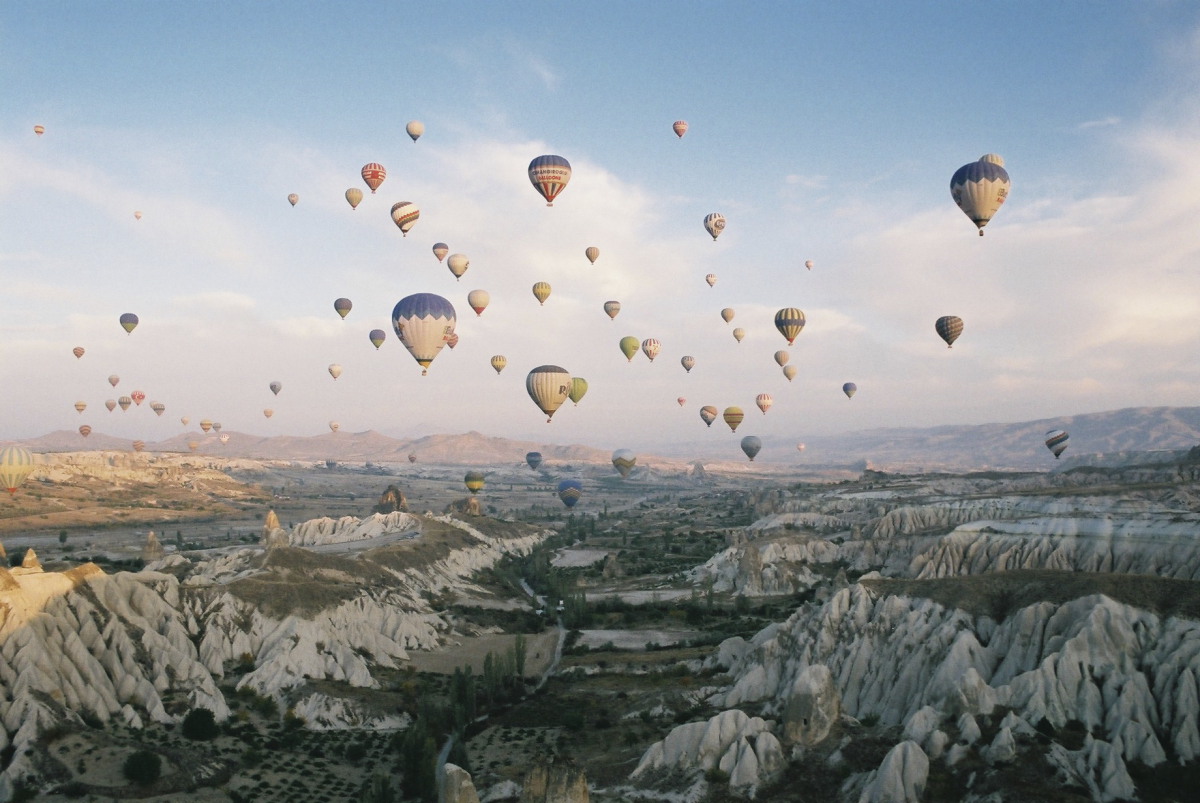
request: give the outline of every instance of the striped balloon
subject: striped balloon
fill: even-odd
[[[688,355],[682,357],[680,361],[682,366],[689,374],[696,362],[694,356]]]
[[[1007,199],[1011,186],[1009,175],[1002,165],[1003,159],[993,154],[987,154],[979,160],[960,167],[952,176],[950,188],[954,201],[979,229],[979,235],[983,236],[983,229]]]
[[[582,484],[579,480],[567,479],[560,482],[557,488],[559,498],[567,508],[573,508],[582,496]]]
[[[769,394],[763,393],[756,396],[756,404],[762,412],[764,416],[773,404],[773,397]]]
[[[657,339],[649,338],[642,341],[641,346],[641,350],[648,358],[652,362],[661,350],[661,344]]]
[[[540,305],[544,305],[544,301],[551,295],[551,286],[549,283],[542,281],[538,281],[532,287],[532,293],[538,301]]]
[[[496,372],[498,375],[507,366],[507,358],[503,355],[494,355],[490,361],[491,366]]]
[[[550,423],[554,414],[568,397],[571,389],[572,377],[565,369],[554,365],[542,365],[530,371],[526,380],[526,387],[528,394],[541,411],[547,415],[547,423]]]
[[[963,322],[961,318],[956,316],[941,316],[935,323],[935,329],[938,335],[947,343],[947,347],[951,348],[953,343],[959,336],[963,329]]]
[[[689,126],[687,122],[683,120],[678,120],[673,123],[672,128],[677,137],[682,138],[686,133]]]
[[[421,374],[425,376],[431,363],[454,333],[456,322],[456,313],[451,303],[443,297],[429,293],[417,293],[401,299],[393,309],[392,317],[394,329],[400,341],[423,369]]]
[[[606,314],[613,320],[621,310],[621,305],[619,301],[613,300],[609,300],[604,303],[603,308]]]
[[[14,494],[17,487],[21,485],[35,468],[33,456],[29,450],[20,446],[12,445],[0,449],[0,482],[10,494]]]
[[[705,217],[703,222],[705,228],[715,241],[723,231],[726,225],[726,219],[722,214],[715,212],[709,214]]]
[[[415,224],[420,216],[420,209],[415,203],[408,201],[400,201],[393,205],[391,209],[391,216],[395,224],[402,232],[405,237]]]
[[[1063,430],[1052,430],[1046,433],[1045,445],[1053,454],[1055,459],[1059,459],[1060,456],[1067,447],[1067,443],[1069,436],[1067,432]]]
[[[744,418],[744,414],[741,408],[736,406],[730,406],[725,409],[722,415],[723,419],[734,433]]]
[[[802,330],[806,322],[805,314],[797,308],[784,308],[777,311],[774,320],[776,328],[785,338],[789,345],[793,344],[795,338]]]
[[[613,454],[611,459],[614,467],[618,472],[622,478],[627,478],[634,467],[637,459],[635,453],[629,449],[617,449]]]
[[[380,164],[372,162],[364,165],[361,171],[361,175],[364,181],[374,194],[385,179],[387,174],[385,168]]]
[[[572,174],[571,166],[565,158],[555,155],[545,155],[534,158],[530,163],[528,169],[528,176],[535,189],[547,200],[547,206],[553,206],[553,202],[570,181]]]
[[[701,407],[699,413],[706,426],[711,427],[711,424],[716,420],[718,413],[717,408],[713,406],[708,405]]]

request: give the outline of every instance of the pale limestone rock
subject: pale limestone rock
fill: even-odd
[[[877,770],[873,772],[858,799],[860,803],[917,803],[921,801],[928,777],[929,759],[914,741],[905,741],[892,748],[885,757]]]
[[[970,754],[971,749],[967,744],[957,743],[950,747],[946,754],[946,762],[949,767],[954,767]]]
[[[661,771],[681,770],[702,772],[716,767],[730,776],[730,784],[744,793],[753,795],[757,785],[783,768],[786,762],[782,748],[764,720],[750,717],[740,710],[732,709],[721,713],[706,722],[695,722],[675,727],[663,741],[655,743],[645,753],[630,777],[636,779]]]
[[[148,564],[161,559],[165,556],[165,551],[154,532],[155,531],[149,531],[146,542],[142,550],[141,557],[144,562]]]
[[[1087,788],[1092,799],[1101,803],[1122,800],[1130,800],[1136,798],[1136,789],[1122,758],[1120,746],[1094,739],[1088,734],[1082,749],[1071,752],[1058,743],[1051,744],[1047,758],[1052,766],[1056,767],[1062,778]]]
[[[820,664],[808,665],[796,678],[787,702],[783,718],[784,737],[787,741],[808,746],[816,745],[825,739],[841,716],[840,697],[828,667]]]
[[[1015,760],[1017,756],[1016,742],[1011,729],[1007,727],[1001,727],[990,745],[982,751],[984,759],[990,764],[1009,763]]]
[[[480,803],[480,799],[469,773],[457,765],[447,762],[443,766],[441,770],[443,775],[439,793],[439,803]]]
[[[33,548],[28,548],[22,560],[21,568],[28,571],[42,571],[42,567],[38,558]]]
[[[551,763],[540,763],[531,768],[525,776],[522,785],[520,803],[587,803],[590,799],[586,776],[583,770],[572,762],[562,761],[555,761]]]

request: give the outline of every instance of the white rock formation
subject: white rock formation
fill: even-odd
[[[920,803],[928,778],[929,760],[918,744],[912,741],[905,741],[890,749],[877,770],[872,773],[858,799],[859,803]]]

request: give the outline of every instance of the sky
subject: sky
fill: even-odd
[[[468,431],[545,442],[653,449],[756,435],[775,442],[872,428],[1018,421],[1138,406],[1195,406],[1200,385],[1200,184],[1200,6],[1190,2],[822,3],[771,2],[441,3],[16,2],[0,4],[0,366],[0,441],[86,425],[113,436],[163,441],[209,418],[233,433],[304,435],[371,429],[399,437]],[[443,295],[457,308],[459,346],[441,351],[426,377],[392,332],[391,308],[417,291]],[[950,175],[987,152],[1003,155],[1013,186],[983,238],[949,197]],[[567,403],[549,425],[524,390],[527,372],[542,364],[560,365],[590,385],[578,407]],[[528,162],[543,153],[567,157],[574,176],[551,208],[527,180]],[[382,162],[389,177],[353,211],[342,196],[366,162]],[[736,432],[700,421],[699,406],[742,406],[747,420]],[[775,310],[800,307],[808,322],[791,348],[772,325]],[[660,340],[661,355],[627,362],[617,345],[623,335]],[[460,282],[430,251],[439,240],[471,260]],[[404,199],[422,210],[407,237],[390,221],[389,208]],[[942,314],[964,319],[963,336],[948,350],[933,329]],[[147,403],[109,413],[103,402],[138,389]],[[729,222],[715,242],[701,223],[714,210]],[[772,356],[782,348],[799,371],[789,383]],[[492,301],[478,318],[465,301],[479,287]],[[537,280],[553,286],[543,307],[530,292]],[[344,322],[332,309],[339,296],[355,304]],[[126,311],[141,319],[129,336],[117,324]],[[404,133],[411,119],[426,125],[417,143]],[[378,352],[367,339],[374,327],[389,333]],[[765,416],[754,405],[761,392],[775,399]],[[601,308],[610,298],[623,304],[614,321]],[[508,359],[499,376],[489,364],[495,353]]]

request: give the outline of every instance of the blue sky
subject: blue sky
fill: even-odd
[[[641,448],[762,436],[767,442],[871,427],[1012,421],[1132,406],[1196,404],[1200,298],[1197,259],[1200,8],[1190,3],[634,3],[575,4],[11,3],[0,7],[0,272],[6,309],[0,328],[5,376],[0,438],[28,437],[85,423],[106,434],[157,441],[182,432],[179,417],[219,419],[233,433],[317,435],[334,419],[346,430],[412,435],[473,429],[509,437]],[[459,311],[460,346],[439,356],[426,378],[394,338],[388,318],[395,301],[415,291],[444,294]],[[1010,199],[980,239],[949,197],[949,175],[988,151],[1002,154],[1014,182]],[[589,379],[589,395],[547,425],[523,389],[526,371],[549,362]],[[550,210],[525,178],[528,160],[547,152],[570,159],[575,176]],[[771,358],[785,343],[770,323],[779,306],[805,309],[809,324],[789,350],[801,373],[789,384]],[[354,212],[341,196],[369,160],[386,165],[389,179]],[[749,418],[736,435],[702,427],[699,405],[741,405]],[[161,420],[144,407],[108,414],[102,402],[137,388],[168,406]],[[625,363],[616,342],[626,334],[663,341],[661,357]],[[941,346],[932,323],[944,313],[962,316],[966,330],[952,351]],[[429,252],[435,240],[472,259],[460,283]],[[419,203],[422,218],[404,238],[387,214],[397,200]],[[466,308],[467,291],[487,288],[493,305],[478,319]],[[700,225],[707,212],[722,211],[729,225],[715,244]],[[552,283],[552,297],[540,308],[528,289],[538,279]],[[126,310],[143,320],[130,337],[116,323]],[[339,295],[356,302],[344,323],[331,308]],[[366,333],[384,327],[390,340],[376,353]],[[427,126],[415,145],[403,132],[414,118]],[[753,408],[763,391],[776,399],[766,417]],[[611,298],[624,304],[615,322],[600,307]],[[510,362],[498,377],[487,362],[499,352]],[[691,124],[683,140],[670,131],[676,118]],[[861,388],[851,402],[839,390],[846,380]],[[602,250],[594,267],[582,255],[589,244]],[[336,384],[325,371],[333,361],[345,367]],[[685,353],[698,359],[690,375],[678,363]]]

